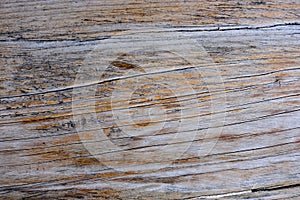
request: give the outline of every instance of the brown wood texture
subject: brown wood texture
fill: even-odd
[[[300,199],[300,187],[300,5],[298,0],[277,1],[273,0],[231,1],[220,0],[212,1],[193,0],[163,1],[104,1],[43,0],[39,1],[11,0],[1,0],[0,5],[0,174],[0,199]]]

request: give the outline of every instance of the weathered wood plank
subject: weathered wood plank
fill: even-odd
[[[295,1],[276,2],[270,1],[245,2],[227,1],[206,2],[202,1],[172,1],[167,4],[160,1],[148,3],[131,2],[124,6],[122,2],[92,1],[88,3],[65,1],[2,1],[1,6],[0,81],[0,153],[1,157],[0,172],[0,196],[13,199],[28,198],[34,199],[51,198],[151,199],[299,199],[300,173],[299,169],[300,115],[300,67],[299,4]],[[107,147],[101,148],[108,140],[120,148],[117,153]],[[119,53],[116,57],[110,55],[116,47]],[[107,137],[93,138],[102,131]],[[104,60],[108,62],[108,66],[98,65]],[[168,150],[164,155],[163,148]]]
[[[299,1],[295,0],[278,1],[276,0],[247,0],[242,2],[221,0],[208,2],[203,0],[179,0],[164,2],[166,1],[106,1],[74,1],[70,0],[60,1],[7,1],[3,0],[0,5],[1,21],[1,40],[21,40],[25,39],[36,40],[62,40],[91,39],[100,37],[110,35],[125,29],[130,29],[132,24],[145,25],[168,26],[225,26],[229,25],[234,26],[256,26],[299,21],[299,10],[300,6]]]

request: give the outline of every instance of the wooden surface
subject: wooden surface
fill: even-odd
[[[300,5],[298,0],[274,1],[172,1],[168,2],[162,1],[49,1],[2,0],[0,4],[0,82],[0,199],[171,199],[300,199],[300,194],[300,41]]]

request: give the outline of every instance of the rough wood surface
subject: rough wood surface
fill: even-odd
[[[277,1],[171,1],[167,3],[163,1],[46,1],[4,0],[0,2],[0,83],[0,199],[70,199],[74,198],[101,199],[300,199],[300,38],[300,4],[297,0]]]

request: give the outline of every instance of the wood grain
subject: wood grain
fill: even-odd
[[[300,199],[300,167],[299,150],[300,134],[300,34],[299,2],[290,0],[284,1],[172,1],[167,3],[162,1],[43,1],[3,0],[0,4],[0,53],[0,152],[1,156],[0,173],[0,198],[7,199],[234,199]],[[198,45],[197,53],[148,50],[143,49],[128,53],[125,47],[120,52],[102,71],[97,66],[99,60],[111,57],[96,48],[104,46],[131,47],[137,34],[145,46],[159,40],[163,44],[175,44],[174,48],[184,49],[180,37],[186,38],[185,42],[195,41],[195,44],[183,43],[187,46]],[[98,141],[91,137],[89,142],[94,142],[96,146],[107,140],[121,148],[117,153],[109,151],[96,155],[89,151],[83,139],[100,130],[105,134],[108,139]],[[90,116],[92,108],[96,118],[88,118],[88,123],[96,126],[81,130],[83,116]],[[177,133],[177,143],[189,145],[181,155],[173,155],[180,151],[179,146],[171,142]],[[139,152],[140,158],[136,160],[129,160],[130,152]],[[130,99],[123,98],[122,94],[131,90]],[[92,66],[101,71],[91,71],[87,66]],[[166,154],[160,154],[162,148],[169,149]],[[192,64],[193,59],[197,59],[197,65]],[[154,168],[167,164],[165,168]],[[93,93],[84,93],[90,89]]]

